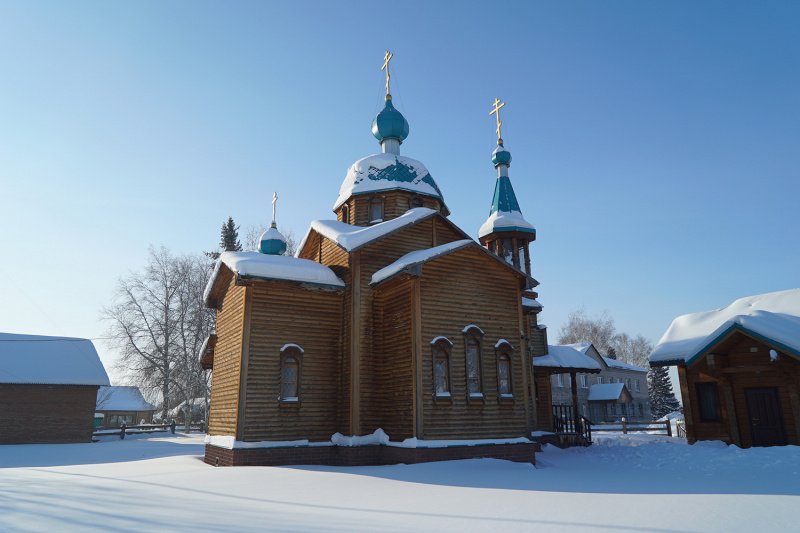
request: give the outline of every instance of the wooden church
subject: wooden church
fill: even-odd
[[[205,461],[213,465],[335,464],[340,465],[407,463],[489,456],[533,463],[536,444],[530,440],[537,416],[532,389],[531,355],[546,353],[545,331],[537,326],[536,282],[531,276],[529,245],[537,237],[534,227],[523,218],[508,175],[511,158],[500,136],[500,101],[495,101],[498,141],[491,158],[498,175],[489,218],[479,231],[479,243],[447,218],[450,213],[439,186],[423,164],[399,153],[409,131],[408,121],[392,106],[386,53],[386,105],[373,120],[372,131],[382,150],[351,165],[333,207],[337,219],[313,221],[294,257],[284,256],[286,243],[274,224],[262,237],[258,252],[223,252],[205,292],[205,305],[217,310],[217,327],[200,354],[203,366],[214,370]]]

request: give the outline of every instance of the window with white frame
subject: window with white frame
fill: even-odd
[[[300,383],[302,359],[304,351],[300,346],[292,344],[287,344],[281,351],[280,355],[281,369],[281,402],[298,402],[300,397]]]
[[[581,388],[588,388],[588,382],[587,377],[585,374],[581,374],[580,377],[580,384]]]
[[[564,385],[563,374],[556,374],[556,383],[558,387],[564,387]]]
[[[597,380],[597,384],[603,384],[604,382],[604,378],[602,376],[598,376]]]
[[[640,392],[640,381],[639,379],[635,379],[634,382],[634,389],[636,392]]]

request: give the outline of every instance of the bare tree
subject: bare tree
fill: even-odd
[[[583,307],[569,314],[567,323],[559,329],[558,344],[567,344],[591,342],[601,355],[615,359],[625,363],[646,368],[649,367],[648,358],[653,346],[652,342],[640,335],[633,337],[623,332],[617,333],[613,319],[607,310],[597,317],[590,318]]]
[[[263,233],[269,229],[269,224],[260,223],[249,226],[246,231],[244,249],[247,251],[257,251],[260,243],[260,238]],[[279,229],[279,230],[286,240],[287,244],[287,249],[284,255],[293,256],[297,248],[297,240],[293,229]]]
[[[150,247],[148,262],[142,272],[131,272],[127,278],[119,278],[112,305],[101,310],[101,318],[109,323],[108,335],[110,345],[120,352],[118,366],[128,380],[150,395],[160,395],[162,418],[166,419],[169,408],[175,405],[178,398],[194,397],[198,390],[208,390],[208,378],[200,368],[197,357],[199,348],[206,337],[213,329],[213,314],[202,307],[202,295],[209,268],[204,258],[189,256],[176,256],[163,246],[157,249]]]
[[[594,318],[588,317],[585,308],[581,307],[580,309],[569,314],[566,324],[559,329],[558,344],[570,344],[591,342],[601,355],[607,356],[612,346],[612,341],[616,333],[614,322],[607,311]]]

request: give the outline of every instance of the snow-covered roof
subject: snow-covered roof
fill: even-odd
[[[571,344],[566,344],[562,346],[564,346],[572,348],[582,353],[582,354],[586,354],[588,350],[592,345],[592,343],[573,343]]]
[[[601,368],[598,362],[575,349],[568,346],[548,346],[548,355],[533,357],[532,360],[535,367],[561,368],[570,369],[593,370],[599,371]]]
[[[623,383],[612,383],[608,384],[595,384],[591,386],[587,400],[590,401],[615,401],[619,399],[622,394],[625,384]]]
[[[498,230],[507,231],[521,231],[535,234],[536,232],[532,224],[525,220],[521,212],[517,211],[505,212],[507,211],[498,211],[491,214],[489,217],[479,229],[479,238]]]
[[[536,300],[534,299],[522,297],[522,306],[532,308],[543,309],[543,305]]]
[[[438,212],[428,208],[421,207],[411,209],[399,217],[367,227],[356,226],[335,220],[316,220],[312,222],[308,231],[299,246],[295,255],[299,257],[312,230],[336,243],[348,252],[352,252],[393,233],[399,231],[436,215]]]
[[[379,153],[364,158],[351,165],[348,170],[333,209],[335,210],[352,195],[396,189],[401,189],[420,194],[438,198],[444,202],[442,193],[425,166],[420,162],[407,157],[388,153]]]
[[[689,363],[704,352],[713,344],[733,329],[742,329],[765,339],[790,353],[800,357],[800,289],[791,289],[738,299],[728,306],[720,309],[683,315],[676,318],[650,354],[650,362],[656,364],[664,364]]]
[[[345,283],[329,268],[314,261],[294,257],[270,255],[254,252],[223,252],[218,259],[213,273],[206,287],[203,299],[207,302],[216,279],[223,264],[239,275],[266,279],[294,281],[319,285],[338,287],[344,287]]]
[[[87,339],[0,333],[0,383],[13,384],[91,385],[110,385],[109,378],[92,342]]]
[[[374,273],[371,279],[370,285],[377,284],[398,274],[413,266],[422,264],[455,251],[472,245],[476,245],[474,241],[470,240],[460,240],[427,249],[415,251],[404,255],[396,261]]]
[[[643,372],[647,372],[647,369],[640,367],[628,364],[620,361],[601,356],[603,360],[607,365],[610,368],[629,370]]]
[[[98,389],[96,409],[102,411],[155,411],[156,407],[145,400],[139,388],[134,386],[103,386]]]

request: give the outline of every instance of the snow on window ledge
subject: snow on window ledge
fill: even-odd
[[[436,397],[447,397],[447,398],[451,397],[451,396],[450,392],[438,392],[434,395],[436,395]]]
[[[505,394],[501,394],[498,396],[502,399],[513,399],[515,395],[511,394],[503,393]]]
[[[282,397],[282,402],[292,403],[296,403],[299,402],[299,398],[297,397],[284,397],[283,399]]]
[[[471,398],[482,398],[484,397],[483,393],[470,393],[469,396]]]

